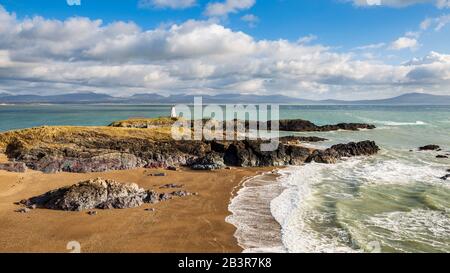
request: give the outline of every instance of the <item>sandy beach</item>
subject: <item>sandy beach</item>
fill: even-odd
[[[229,215],[228,206],[233,193],[244,179],[272,169],[239,169],[204,172],[186,170],[176,171],[141,169],[100,173],[75,174],[71,173],[44,174],[40,172],[12,173],[0,171],[0,252],[70,252],[66,249],[68,242],[75,241],[80,243],[82,252],[215,252],[242,252],[234,237],[235,227],[225,222],[225,218]],[[145,205],[139,208],[120,210],[97,210],[98,214],[92,217],[85,212],[69,212],[38,209],[25,213],[14,212],[20,207],[13,203],[23,199],[42,194],[50,190],[73,184],[88,179],[99,177],[125,183],[135,183],[144,188],[164,192],[159,187],[168,183],[183,184],[185,190],[198,193],[200,195],[174,199],[154,205]],[[166,177],[155,177],[150,174],[161,172],[167,173]],[[145,211],[149,208],[155,208],[155,212]],[[6,160],[3,156],[0,160]]]

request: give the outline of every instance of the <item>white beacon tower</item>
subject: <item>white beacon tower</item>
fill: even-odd
[[[177,118],[178,117],[177,114],[175,106],[174,105],[171,109],[171,118]]]

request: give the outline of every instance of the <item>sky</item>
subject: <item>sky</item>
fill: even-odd
[[[79,92],[96,92],[125,97],[136,93],[183,94],[221,94],[234,93],[264,95],[277,94],[310,99],[373,99],[390,97],[412,92],[450,95],[450,0],[164,0],[0,0],[0,93],[19,94],[59,94]]]

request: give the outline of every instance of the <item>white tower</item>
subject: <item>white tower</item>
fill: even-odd
[[[175,106],[173,106],[171,110],[171,118],[177,118],[178,117],[177,114]]]

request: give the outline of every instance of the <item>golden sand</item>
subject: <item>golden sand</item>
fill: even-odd
[[[22,174],[0,171],[0,252],[70,252],[66,248],[69,241],[76,241],[81,243],[81,252],[240,252],[241,250],[233,236],[235,227],[225,222],[225,218],[229,215],[228,206],[232,193],[244,178],[252,176],[271,169],[240,169],[223,170],[211,172],[146,170],[142,169],[102,173],[74,174],[67,173],[47,174],[31,171]],[[198,196],[179,198],[154,205],[145,205],[139,208],[122,210],[97,210],[98,214],[92,217],[85,212],[68,212],[37,209],[23,214],[14,211],[20,207],[13,203],[51,190],[76,183],[84,180],[97,177],[115,180],[119,182],[136,183],[143,188],[157,190],[162,185],[169,183],[184,184],[184,189],[190,192],[199,192]],[[163,172],[168,175],[164,177],[149,176],[149,174]],[[155,212],[145,211],[146,208],[155,208]]]

